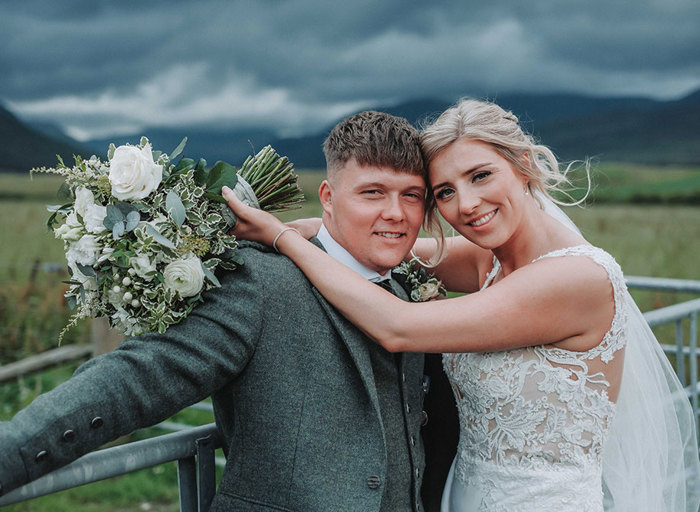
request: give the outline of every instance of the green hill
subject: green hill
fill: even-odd
[[[54,166],[57,161],[56,155],[60,155],[67,162],[72,162],[72,156],[77,154],[87,157],[93,154],[92,150],[77,143],[57,139],[40,133],[28,127],[10,112],[0,105],[0,171],[26,171],[31,168],[41,166]]]

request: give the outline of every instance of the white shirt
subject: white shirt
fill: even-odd
[[[391,278],[391,272],[387,271],[384,276],[368,268],[359,262],[342,246],[332,237],[323,223],[317,235],[318,239],[322,244],[329,255],[341,263],[345,265],[370,281],[377,283]]]

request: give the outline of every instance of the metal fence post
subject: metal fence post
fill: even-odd
[[[689,315],[690,319],[689,340],[690,354],[690,382],[692,383],[691,390],[691,401],[697,422],[698,417],[698,389],[697,385],[698,375],[697,346],[697,323],[698,315],[696,310]]]
[[[215,443],[211,435],[195,440],[197,448],[197,472],[198,506],[198,512],[208,512],[216,491]]]
[[[193,456],[177,460],[180,512],[198,512],[197,495],[197,487],[196,482],[197,478],[196,471],[196,464],[195,457]]]
[[[688,379],[685,373],[685,356],[684,341],[682,319],[680,319],[675,322],[676,332],[676,372],[680,381],[684,387],[688,385]]]

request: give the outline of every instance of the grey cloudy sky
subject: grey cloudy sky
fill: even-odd
[[[78,138],[138,131],[146,126],[236,125],[275,127],[280,133],[312,131],[355,109],[392,104],[410,98],[436,97],[451,100],[464,95],[486,95],[492,98],[507,92],[576,92],[594,95],[637,95],[674,99],[700,87],[700,2],[696,0],[513,0],[496,1],[324,0],[191,1],[97,0],[0,0],[0,101],[25,119],[54,121]]]

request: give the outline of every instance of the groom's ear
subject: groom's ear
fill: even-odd
[[[330,185],[326,179],[321,184],[319,188],[319,196],[321,205],[325,213],[329,215],[332,213],[332,190]]]

